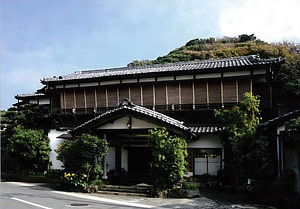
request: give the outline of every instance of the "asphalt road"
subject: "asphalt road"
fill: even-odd
[[[182,208],[205,209],[274,209],[274,207],[241,203],[237,204],[230,201],[225,201],[203,196],[199,198],[193,198],[189,199],[183,198],[157,198],[135,197],[116,195],[111,195],[91,194],[57,191],[48,186],[41,184],[14,182],[1,182],[0,185],[1,196],[0,209],[64,209],[64,208],[71,209],[79,209],[126,208]]]
[[[150,208],[154,206],[149,205],[141,204],[128,201],[116,200],[98,196],[94,195],[79,193],[70,193],[66,192],[56,191],[48,187],[43,186],[38,184],[24,183],[12,182],[1,182],[1,198],[0,209],[32,209],[36,208],[51,209],[77,208],[79,209],[86,208],[90,209],[113,208]]]

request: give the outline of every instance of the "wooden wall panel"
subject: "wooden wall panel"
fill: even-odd
[[[65,90],[65,105],[66,103],[65,109],[70,109],[75,108],[74,93],[74,91],[72,90]]]
[[[138,84],[134,84],[130,86],[130,100],[134,103],[138,105],[141,105],[141,86]]]
[[[209,101],[209,103],[221,103],[221,82],[219,81],[209,81],[208,84]]]
[[[129,86],[127,85],[123,85],[119,87],[119,98],[120,102],[124,99],[129,99]]]
[[[85,90],[86,92],[86,107],[89,108],[94,108],[95,106],[95,90],[93,89],[89,89]]]
[[[142,84],[143,104],[145,106],[153,106],[153,85],[151,84]]]
[[[108,107],[115,107],[117,106],[119,102],[118,101],[118,90],[116,86],[110,86],[108,87],[107,88],[107,93],[108,103]]]
[[[252,91],[250,89],[250,78],[248,79],[239,79],[238,82],[238,98],[239,96],[238,100],[240,101],[243,100],[244,94],[244,93]]]
[[[195,87],[194,86],[195,96],[195,103],[198,104],[206,104],[207,102],[207,85],[205,80],[196,80],[194,85]]]
[[[157,83],[155,86],[155,105],[166,105],[166,84],[164,83]]]
[[[193,172],[194,168],[194,159],[193,150],[192,148],[188,148],[187,151],[188,154],[187,159],[188,164],[187,165],[187,169],[189,172]]]
[[[75,93],[76,107],[77,108],[85,108],[85,101],[84,94],[84,90],[80,89],[76,89]]]
[[[192,82],[190,81],[188,82],[182,82],[180,83],[181,97],[181,104],[193,104],[193,93]]]
[[[223,99],[224,103],[230,103],[237,102],[237,96],[236,85],[236,81],[234,80],[227,80],[223,81]]]
[[[179,104],[179,83],[175,82],[173,84],[173,82],[171,83],[167,83],[167,88],[168,94],[167,92],[168,98],[168,104]]]
[[[66,109],[65,95],[64,91],[62,91],[58,94],[60,94],[60,109]]]
[[[98,108],[105,107],[106,107],[106,102],[107,104],[106,97],[106,89],[104,88],[98,88],[100,89],[96,89],[97,99],[97,106]]]

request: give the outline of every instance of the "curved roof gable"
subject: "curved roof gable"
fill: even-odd
[[[127,99],[123,99],[119,105],[115,108],[100,115],[84,123],[79,126],[74,128],[70,133],[73,135],[77,135],[82,133],[87,130],[93,129],[98,127],[113,120],[115,120],[124,116],[131,116],[151,122],[172,131],[177,134],[183,135],[190,136],[194,137],[194,135],[191,130],[191,129],[183,125],[183,122],[177,120],[168,116],[153,110],[137,105],[133,103]]]

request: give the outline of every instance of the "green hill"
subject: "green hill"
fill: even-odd
[[[253,33],[252,35],[243,34],[236,37],[210,38],[202,39],[197,38],[189,41],[184,45],[169,52],[167,55],[159,57],[154,60],[135,60],[127,65],[130,66],[138,66],[169,63],[201,60],[223,58],[238,56],[254,55],[258,55],[262,58],[283,57],[287,59],[281,70],[275,80],[297,94],[300,94],[300,44],[292,42],[272,43],[268,43],[256,38]]]

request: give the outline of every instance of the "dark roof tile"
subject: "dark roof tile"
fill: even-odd
[[[200,70],[222,68],[235,67],[257,65],[263,65],[282,62],[285,59],[279,58],[261,59],[256,55],[251,55],[247,56],[237,57],[218,59],[212,60],[204,60],[198,61],[184,62],[164,64],[160,64],[147,66],[133,67],[125,67],[106,69],[93,70],[77,71],[74,73],[63,76],[42,79],[41,83],[50,82],[56,82],[70,80],[77,80],[93,78],[101,78],[114,76],[137,75],[152,73],[166,72],[185,71],[189,71],[197,69]]]
[[[194,127],[189,127],[193,133],[197,134],[202,133],[214,133],[222,131],[223,129],[222,127],[214,126],[192,126]]]
[[[124,109],[130,110],[134,112],[140,113],[151,117],[162,121],[166,123],[176,127],[186,132],[190,132],[191,134],[190,128],[184,126],[182,121],[179,121],[175,119],[163,114],[153,110],[137,105],[136,105],[127,99],[123,99],[121,103],[115,108],[100,115],[88,121],[73,129],[72,132],[76,132],[79,129],[81,129],[90,124],[96,121],[100,120],[106,116],[112,114],[112,113],[120,111]]]

